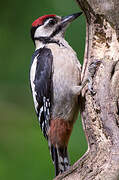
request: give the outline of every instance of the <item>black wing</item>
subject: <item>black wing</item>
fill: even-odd
[[[53,58],[51,50],[47,48],[43,48],[39,49],[39,52],[36,58],[37,58],[36,64],[35,77],[33,82],[34,86],[35,101],[37,102],[37,110],[36,110],[40,125],[40,126],[45,137],[47,138],[47,134],[49,126],[49,122],[51,113],[51,104],[53,88],[52,87],[52,64]],[[33,89],[32,87],[32,91],[33,93]]]

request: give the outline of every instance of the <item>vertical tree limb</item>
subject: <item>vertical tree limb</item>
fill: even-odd
[[[119,180],[119,0],[77,0],[78,4],[83,11],[86,17],[87,30],[86,33],[86,43],[84,61],[82,73],[82,82],[88,77],[89,73],[88,68],[91,63],[97,59],[102,62],[100,66],[97,70],[93,79],[93,88],[96,93],[92,95],[89,90],[87,85],[83,90],[80,100],[81,104],[81,113],[83,124],[84,130],[87,138],[88,146],[88,150],[84,156],[75,163],[70,169],[70,170],[55,178],[57,180],[94,180]]]

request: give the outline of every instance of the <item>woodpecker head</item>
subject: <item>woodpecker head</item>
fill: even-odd
[[[76,13],[68,16],[62,17],[52,14],[50,15],[46,15],[42,16],[37,19],[32,23],[31,32],[31,37],[35,45],[35,41],[42,41],[44,44],[46,40],[47,42],[51,40],[52,39],[63,37],[66,29],[69,24],[83,13],[81,12],[78,13]]]

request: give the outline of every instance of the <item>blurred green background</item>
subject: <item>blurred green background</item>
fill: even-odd
[[[41,179],[46,180],[51,180],[54,176],[54,168],[51,161],[47,143],[44,138],[40,130],[34,110],[33,105],[32,98],[29,86],[29,68],[30,64],[31,56],[34,51],[34,46],[30,38],[30,33],[29,33],[32,22],[41,15],[53,13],[60,15],[68,15],[79,11],[79,7],[77,5],[74,0],[59,0],[61,1],[55,0],[50,1],[48,0],[43,0],[27,1],[21,0],[19,1],[2,1],[1,3],[0,18],[1,16],[0,29],[0,180],[37,180]],[[85,20],[83,15],[74,22],[71,25],[67,31],[66,38],[72,46],[76,51],[80,60],[82,61],[83,57],[85,41]],[[81,120],[78,120],[75,125],[71,139],[69,145],[69,151],[70,155],[71,163],[72,164],[83,155],[87,148],[87,146],[84,134],[82,130]]]

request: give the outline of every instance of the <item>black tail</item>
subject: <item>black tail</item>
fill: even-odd
[[[62,148],[58,148],[58,147],[51,146],[50,149],[51,154],[52,158],[55,168],[55,175],[57,176],[58,174],[63,172],[69,169],[70,165],[69,166],[69,161],[68,156],[67,149],[66,147]]]

